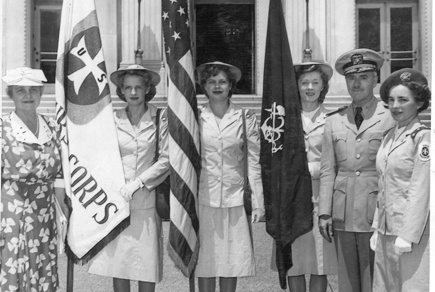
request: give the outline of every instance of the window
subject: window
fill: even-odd
[[[417,61],[419,57],[418,49],[418,34],[417,5],[416,1],[379,1],[359,0],[357,6],[357,47],[364,48],[368,48],[376,51],[383,55],[385,60],[384,65],[380,71],[381,81],[391,73],[400,69],[408,67],[418,69]]]
[[[252,94],[255,90],[255,80],[254,75],[255,69],[254,60],[255,56],[254,45],[254,1],[241,1],[197,0],[195,7],[195,47],[194,52],[197,65],[207,62],[218,61],[229,63],[241,69],[242,73],[242,77],[236,86],[235,94]],[[198,86],[198,93],[202,93]]]
[[[33,67],[43,69],[46,76],[48,85],[55,83],[56,63],[57,57],[58,41],[60,25],[61,11],[62,1],[56,0],[35,1],[34,34]],[[50,85],[45,87],[50,91]]]

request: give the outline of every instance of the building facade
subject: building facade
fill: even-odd
[[[290,45],[294,63],[301,63],[304,49],[309,46],[313,53],[313,60],[324,60],[334,66],[336,60],[344,52],[359,47],[366,47],[379,52],[386,60],[380,72],[381,82],[392,72],[401,68],[410,67],[420,70],[431,80],[432,46],[432,0],[282,0]],[[234,102],[260,112],[263,86],[263,71],[269,0],[190,0],[189,5],[191,24],[192,50],[196,64],[216,60],[231,63],[242,69],[243,77],[233,97]],[[1,41],[2,76],[6,69],[24,66],[43,69],[48,79],[39,111],[54,114],[54,76],[62,0],[3,0],[0,5],[2,20],[0,27],[3,37]],[[166,76],[162,30],[162,9],[160,0],[95,0],[107,70],[109,74],[118,68],[135,63],[135,51],[138,47],[138,39],[140,34],[139,46],[143,51],[142,62],[144,66],[159,73],[164,81]],[[328,108],[336,108],[350,102],[343,76],[334,73],[325,103]],[[167,96],[166,82],[161,82],[157,89],[157,94],[152,102],[162,107],[166,106]],[[2,112],[9,112],[13,107],[2,88]],[[115,107],[123,105],[116,95],[112,83],[111,90]],[[430,122],[430,109],[421,115],[426,124]],[[198,92],[199,103],[205,102],[205,96]]]

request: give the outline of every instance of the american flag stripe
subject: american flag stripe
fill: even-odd
[[[170,139],[176,143],[179,148],[187,154],[191,153],[191,154],[199,158],[199,149],[196,149],[197,145],[195,139],[191,135],[190,131],[185,126],[177,116],[172,113],[172,111],[168,110],[168,119],[173,118],[175,124],[178,124],[179,130],[172,133]],[[189,160],[189,164],[190,162],[196,170],[200,166],[200,161]],[[178,159],[175,156],[174,159]]]
[[[169,155],[171,183],[170,205],[171,207],[168,252],[170,257],[186,277],[191,276],[197,261],[199,246],[198,232],[199,228],[197,213],[197,185],[200,168],[200,152],[197,104],[194,80],[192,56],[190,50],[188,7],[186,0],[162,0],[162,23],[164,35],[167,66],[169,74],[168,101]]]
[[[185,180],[181,181],[187,185],[185,186],[189,187],[197,184],[196,178],[196,174],[194,170],[194,166],[189,159],[185,152],[177,144],[173,144],[173,151],[174,159],[178,162],[173,164],[173,171],[177,173],[177,175],[185,179]],[[171,136],[170,141],[173,140]],[[195,190],[189,190],[192,192]],[[184,202],[180,200],[181,203]]]

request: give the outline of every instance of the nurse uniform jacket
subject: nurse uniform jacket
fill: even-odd
[[[200,126],[202,167],[201,169],[198,198],[200,204],[211,207],[219,208],[226,208],[239,206],[243,206],[244,202],[244,171],[243,132],[242,109],[230,102],[228,109],[218,126],[213,113],[210,108],[209,104],[205,104],[200,110],[200,115],[199,122]],[[260,150],[259,131],[256,120],[255,114],[249,111],[245,110],[246,121],[247,151],[247,157],[248,161],[247,166],[249,181],[252,191],[252,210],[259,208],[264,210],[263,188],[262,184],[261,171],[259,160]]]
[[[373,223],[373,227],[383,234],[397,236],[414,243],[419,243],[423,234],[429,234],[429,226],[430,184],[430,130],[421,124],[417,117],[400,136],[394,139],[394,129],[390,130],[386,135],[383,140],[377,156],[377,169],[379,173],[379,193],[375,219]]]

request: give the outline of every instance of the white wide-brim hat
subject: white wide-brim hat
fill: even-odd
[[[332,78],[333,72],[333,70],[331,66],[327,63],[320,61],[308,61],[310,62],[306,62],[294,64],[294,67],[296,71],[301,67],[304,66],[304,67],[307,66],[307,67],[317,65],[323,73],[327,75],[328,79],[328,81]]]
[[[115,70],[110,76],[110,80],[118,87],[121,87],[120,81],[120,77],[125,73],[129,71],[141,71],[145,72],[149,75],[151,79],[151,83],[155,86],[157,86],[160,81],[160,75],[157,73],[140,65],[136,64],[123,68],[119,68],[116,72]]]
[[[228,67],[231,74],[235,77],[236,83],[241,79],[241,70],[237,67],[230,64],[225,63],[218,61],[213,61],[215,62],[210,62],[204,63],[198,66],[195,71],[195,78],[197,83],[199,84],[200,82],[200,77],[205,68],[209,66],[217,65],[221,66]]]
[[[18,68],[6,70],[6,75],[1,78],[8,86],[43,86],[43,82],[46,82],[47,80],[42,70],[40,69],[34,69],[27,67],[18,67]]]

